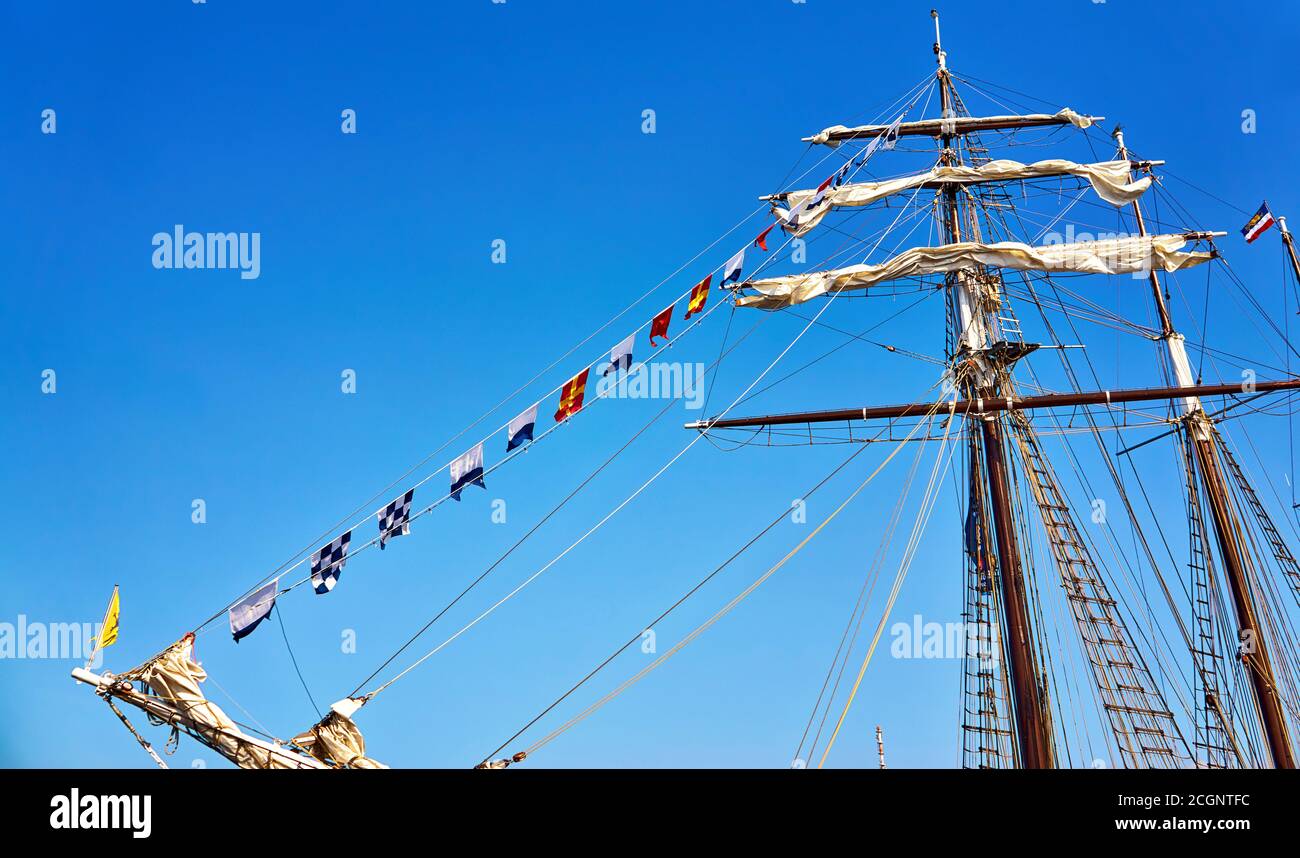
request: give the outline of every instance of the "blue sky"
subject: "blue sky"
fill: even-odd
[[[757,200],[823,157],[799,140],[829,124],[865,122],[932,71],[930,4],[638,2],[591,4],[480,0],[375,8],[322,2],[304,8],[213,0],[205,4],[6,4],[1,104],[6,222],[0,314],[0,435],[8,452],[0,509],[9,532],[0,560],[0,621],[94,622],[115,582],[122,586],[122,636],[107,658],[111,670],[134,665],[191,629],[752,212]],[[1080,2],[943,5],[944,42],[954,71],[1125,124],[1131,148],[1230,203],[1230,207],[1173,180],[1166,187],[1203,227],[1230,232],[1220,245],[1259,301],[1285,320],[1276,232],[1247,248],[1236,231],[1264,196],[1284,215],[1300,203],[1280,174],[1300,126],[1287,67],[1296,26],[1290,9],[1197,2],[1136,4]],[[722,449],[700,442],[625,510],[515,598],[359,714],[373,756],[398,766],[468,766],[478,761],[848,455],[840,446]],[[695,644],[535,758],[545,766],[788,766],[895,496],[907,454],[798,558]],[[357,555],[329,597],[300,589],[281,599],[280,612],[307,682],[321,707],[343,696],[654,414],[658,402],[603,402],[453,504],[424,518],[388,551]],[[112,717],[66,676],[73,660],[0,661],[0,765],[139,766],[149,762]],[[897,765],[950,766],[959,762],[959,661],[876,658],[830,763],[869,766],[879,723]],[[442,641],[566,547],[690,441],[681,407],[657,424],[411,650],[413,656]],[[236,647],[220,626],[200,636],[199,656],[224,690],[274,733],[289,737],[316,720],[274,620]],[[933,384],[935,368],[856,343],[737,409],[741,413],[911,401]],[[899,618],[961,619],[960,508],[947,486],[895,610]],[[195,230],[260,232],[262,273],[154,270],[150,237],[178,223]],[[716,267],[766,222],[758,216],[488,421],[498,426]],[[811,526],[785,522],[657,630],[661,653],[779,559]],[[800,332],[802,320],[772,315],[722,365],[710,410],[731,401]],[[1211,343],[1265,361],[1275,353],[1224,290],[1210,292]],[[1150,346],[1088,330],[1102,377],[1156,381]],[[929,355],[943,355],[943,313],[934,299],[871,335]],[[837,303],[822,321],[858,332],[902,308],[907,297]],[[725,307],[672,348],[674,360],[712,362],[727,328]],[[550,727],[643,666],[649,657],[632,650],[544,724]],[[885,454],[871,449],[808,506],[818,522]],[[775,381],[844,340],[814,328],[766,379]],[[1274,456],[1261,466],[1284,491],[1286,427],[1262,423],[1255,441]],[[1096,300],[1149,318],[1145,296],[1124,279]],[[1184,279],[1182,319],[1207,296],[1203,275]],[[919,155],[897,152],[883,175],[916,168]],[[174,764],[220,760],[187,743]],[[1177,496],[1156,498],[1157,515],[1178,516]],[[357,134],[340,133],[341,110],[356,110]],[[358,393],[340,393],[342,370],[356,370]],[[57,371],[58,393],[41,394],[41,372]],[[489,520],[493,498],[507,501],[507,523]],[[57,134],[40,133],[44,109],[57,111]],[[760,318],[737,311],[731,340]],[[493,240],[506,240],[507,264],[491,263]],[[193,499],[205,499],[207,523],[191,523]],[[1257,111],[1258,133],[1241,133],[1245,109]],[[972,111],[1001,110],[967,89]],[[643,110],[655,110],[656,134],[642,134]],[[246,722],[221,691],[211,697]],[[1092,157],[1076,139],[1067,157]],[[339,651],[350,630],[358,652]]]

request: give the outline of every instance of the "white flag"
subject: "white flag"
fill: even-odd
[[[904,115],[900,114],[889,127],[885,134],[876,139],[884,141],[880,145],[886,150],[893,150],[897,142],[899,129]]]
[[[739,281],[743,268],[745,249],[743,248],[725,264],[723,277],[721,283],[726,283],[734,280]]]
[[[601,376],[607,376],[620,370],[625,372],[629,370],[633,361],[633,348],[636,334],[632,334],[612,349],[610,355],[610,363],[604,370]]]
[[[236,642],[251,633],[272,611],[278,591],[279,577],[247,596],[229,610],[229,621],[232,634]]]
[[[531,407],[525,410],[509,422],[507,429],[507,452],[532,440],[535,426],[537,420],[538,404],[534,403]]]
[[[468,485],[477,485],[485,489],[483,459],[483,445],[482,441],[450,463],[450,473],[451,481],[450,494],[453,500],[459,501],[461,490]]]

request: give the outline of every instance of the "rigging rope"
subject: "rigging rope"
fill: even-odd
[[[283,620],[283,609],[274,610],[280,627],[286,648],[297,676],[313,708],[316,712],[318,719],[324,718],[304,678],[289,640]]]
[[[283,566],[274,573],[267,576],[198,626],[194,631],[201,632],[236,604],[278,573],[282,575],[303,565],[309,559],[305,555],[286,567]],[[534,439],[530,444],[520,447],[486,469],[484,473],[484,478],[515,458],[565,424],[567,420],[552,425]],[[720,303],[708,308],[684,330],[669,340],[663,347],[670,347],[700,324],[713,312],[724,304]],[[450,491],[424,508],[411,514],[409,520],[411,523],[451,498]],[[379,542],[379,535],[349,553],[349,559]],[[274,594],[276,598],[311,580],[309,575]],[[442,472],[441,468],[413,484],[412,489],[419,488]],[[378,516],[381,510],[377,510],[369,515],[353,524],[351,530]],[[486,442],[506,428],[509,423],[499,426],[481,440]],[[650,361],[644,360],[629,371],[629,375],[647,365]],[[560,385],[542,396],[538,402],[554,394],[564,386]],[[650,325],[649,321],[635,329],[634,334],[639,333]],[[691,291],[688,290],[674,300],[674,304]],[[607,397],[599,396],[593,398],[592,403]]]
[[[468,586],[445,606],[379,667],[358,684],[349,696],[354,697],[369,683],[465,596],[470,592],[516,550],[577,495],[609,465],[625,451],[640,437],[664,416],[686,395],[681,395],[672,399],[610,456],[599,465],[576,487],[527,531],[524,535],[499,556]],[[766,320],[767,316],[763,316],[727,350],[721,353],[709,369],[715,369],[728,354],[736,348]]]
[[[813,754],[819,743],[833,701],[838,694],[849,656],[856,646],[856,642],[866,615],[866,608],[875,589],[884,560],[891,545],[907,499],[910,495],[916,472],[923,458],[923,450],[918,450],[892,509],[872,562],[864,579],[857,602],[850,616],[817,698],[794,755],[794,761],[802,761],[803,747],[818,710],[822,709],[822,714],[809,749],[809,757]],[[832,673],[835,677],[834,685],[829,684]],[[828,685],[830,686],[830,696],[824,696]],[[827,705],[823,710],[821,703],[824,697]]]
[[[706,432],[700,432],[654,474],[581,536],[515,588],[447,639],[391,679],[365,695],[365,699],[370,700],[462,635],[520,592],[603,526],[653,483],[705,436]],[[837,295],[833,293],[815,315],[785,347],[717,417],[724,416],[747,396],[762,379],[767,376],[833,304]],[[872,250],[878,249],[884,238],[883,234]],[[920,192],[913,191],[912,200]],[[902,217],[901,210],[894,223]]]
[[[525,454],[533,446],[548,437],[566,424],[567,420],[550,426],[527,445],[516,449],[501,460],[486,468],[482,476],[487,477],[519,456]],[[724,305],[720,303],[705,310],[690,326],[662,345],[664,349],[669,348],[701,323],[712,313]],[[410,515],[408,521],[412,523],[453,498],[450,490],[435,501]],[[310,582],[312,578],[310,574],[277,591],[271,598],[276,599]],[[381,536],[377,535],[349,553],[349,559],[374,546],[379,544]],[[628,372],[628,377],[639,372],[650,363],[648,359],[638,364]],[[610,390],[600,391],[592,402],[607,398]],[[422,485],[440,470],[434,474],[417,483],[415,487]],[[204,633],[205,629],[201,627],[195,633]],[[298,567],[304,561],[300,561],[290,568]],[[221,615],[209,619],[208,623]]]
[[[708,245],[561,356],[448,440],[395,480],[376,493],[261,579],[196,627],[197,633],[219,618],[234,605],[277,576],[296,568],[306,561],[306,554],[346,523],[353,520],[360,512],[386,495],[407,478],[428,464],[431,460],[508,403],[629,312],[766,208],[760,205]],[[931,81],[929,76],[889,104],[882,115],[912,96],[905,113],[915,106],[919,91]],[[794,179],[798,182],[837,153],[831,149]],[[378,511],[353,523],[350,530],[379,515]],[[561,390],[561,385],[539,396],[539,401]],[[438,473],[440,470],[417,482],[415,487],[422,485]],[[776,258],[775,253],[759,265],[759,270]],[[674,299],[674,304],[691,293],[689,289]],[[783,181],[787,180],[802,160],[802,155]],[[505,428],[504,424],[490,433],[490,437]],[[651,323],[647,322],[636,329],[636,334]]]
[[[581,687],[631,646],[641,639],[645,630],[651,629],[683,604],[741,555],[787,517],[789,509],[783,509],[776,517],[740,548],[693,586],[665,610],[659,614],[605,659],[546,707],[509,738],[483,758],[487,761],[494,757]],[[801,495],[804,499],[811,497],[866,449],[865,444],[856,450],[811,488]]]
[[[805,547],[859,495],[905,446],[896,444],[893,449],[885,458],[849,495],[840,505],[823,519],[812,532],[805,537],[781,559],[707,620],[696,628],[666,652],[610,692],[529,747],[524,753],[529,756],[588,717],[642,679],[714,625],[784,566]],[[943,400],[939,400],[930,410],[931,415],[935,413]]]
[[[954,422],[956,395],[954,388],[947,421],[944,440],[935,458],[929,481],[922,496],[920,509],[897,573],[877,626],[858,673],[838,720],[829,738],[818,763],[819,770],[824,766],[859,690],[864,677],[913,561],[923,533],[938,497],[938,489],[948,441],[947,434]],[[951,449],[955,452],[957,448],[955,444]]]

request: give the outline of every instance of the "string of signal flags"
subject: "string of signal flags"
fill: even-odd
[[[281,589],[280,582],[284,575],[302,565],[305,557],[279,569],[195,629],[197,634],[225,613],[235,642],[252,633],[272,612],[277,598],[309,581],[318,595],[330,594],[337,585],[350,552],[352,536],[357,526],[375,517],[379,534],[350,553],[354,554],[376,544],[383,551],[391,539],[409,534],[411,522],[449,499],[459,502],[464,488],[476,486],[486,489],[485,476],[534,444],[540,400],[505,424],[506,455],[496,466],[484,467],[484,446],[490,435],[447,465],[451,484],[448,494],[413,514],[414,491],[442,470],[435,472],[310,555],[310,575]],[[714,271],[722,274],[717,288],[738,288],[744,271],[746,251],[752,246],[767,253],[767,237],[778,224],[788,233],[794,233],[803,214],[824,204],[826,189],[840,186],[861,169],[878,149],[894,149],[902,120],[916,103],[915,97],[888,127],[858,155],[850,158],[819,185],[812,195],[786,212],[773,206],[774,221]],[[583,410],[590,364],[559,388],[560,398],[550,432]],[[714,278],[712,272],[686,293],[687,307],[684,320],[702,314],[680,337],[701,321]],[[631,374],[632,354],[639,328],[611,351],[604,375],[615,373]],[[670,305],[650,320],[650,347],[659,348],[658,338],[671,343],[668,331],[679,296]]]
[[[277,598],[309,580],[318,596],[328,594],[336,587],[348,557],[354,527],[310,554],[310,576],[281,590],[279,586],[283,573],[234,602],[227,611],[231,633],[236,642],[252,633],[272,612]],[[484,457],[485,438],[448,464],[449,494],[417,513],[412,514],[415,486],[365,519],[378,518],[378,535],[357,550],[376,544],[382,551],[391,539],[409,534],[412,519],[428,512],[448,498],[459,502],[464,489],[475,486],[486,489]],[[742,282],[746,251],[753,246],[767,253],[767,236],[778,223],[785,231],[794,232],[802,215],[823,203],[826,189],[839,186],[864,165],[877,149],[893,149],[905,111],[856,158],[851,158],[818,186],[814,194],[787,212],[776,211],[777,221],[769,225],[723,264],[718,289]],[[559,399],[553,419],[557,427],[583,410],[591,363],[559,387]],[[533,443],[541,401],[537,401],[505,424],[506,460]],[[611,350],[602,375],[631,374],[636,337],[644,324]],[[671,341],[669,327],[679,300],[681,295],[649,321],[649,343],[653,349]],[[712,272],[688,291],[684,321],[703,314],[712,286]],[[1240,232],[1251,243],[1276,222],[1265,201]],[[301,560],[286,571],[301,565]]]
[[[309,581],[317,595],[326,595],[336,588],[349,556],[376,544],[383,551],[392,539],[410,534],[411,522],[448,499],[460,502],[465,489],[475,487],[486,489],[486,475],[532,445],[540,436],[535,435],[542,399],[520,412],[504,426],[505,457],[494,466],[485,468],[485,445],[501,428],[468,449],[445,466],[449,477],[449,492],[422,510],[413,513],[415,489],[439,473],[440,469],[310,555],[310,575],[281,589],[282,576],[302,564],[301,560],[231,604],[226,611],[232,636],[236,643],[253,632],[273,611],[277,598]],[[713,286],[714,274],[721,273],[716,289],[740,283],[744,272],[746,252],[753,247],[767,253],[767,236],[778,223],[773,223],[687,292],[684,322],[699,317],[679,338],[701,321]],[[561,385],[551,431],[581,412],[587,402],[587,388],[592,362]],[[610,351],[601,376],[631,376],[638,333],[646,327],[644,323]],[[681,295],[649,321],[649,345],[655,349],[674,340],[668,332],[679,302]],[[350,550],[355,528],[372,518],[377,519],[379,533],[355,551]],[[847,171],[841,169],[818,189],[822,190]],[[782,225],[788,229],[798,214],[797,210],[786,217]]]
[[[459,503],[463,490],[475,486],[486,489],[485,475],[534,443],[539,411],[540,399],[505,424],[506,456],[495,467],[484,468],[484,447],[489,435],[448,464],[449,493],[413,515],[414,490],[442,470],[435,472],[362,521],[378,519],[378,535],[360,547],[357,552],[376,544],[382,551],[391,539],[410,534],[411,520],[431,511],[448,498]],[[827,188],[838,187],[863,167],[876,151],[893,149],[897,141],[899,127],[911,104],[857,156],[849,159],[817,187],[815,193],[788,211],[772,209],[777,220],[762,230],[757,236],[686,293],[687,304],[684,321],[703,314],[711,290],[714,273],[721,273],[718,288],[741,284],[747,250],[755,248],[768,253],[767,238],[776,225],[793,234],[804,214],[823,204]],[[354,527],[310,554],[310,576],[281,589],[279,583],[284,574],[302,565],[302,559],[231,604],[227,610],[231,634],[236,642],[252,633],[271,613],[278,597],[309,581],[318,595],[330,594],[337,585],[349,554]],[[553,416],[555,429],[583,410],[591,363],[559,387],[559,402]],[[636,337],[643,325],[609,351],[609,360],[601,375],[631,374]],[[652,348],[660,347],[659,338],[670,344],[669,328],[678,301],[684,296],[680,296],[650,320],[649,342]]]

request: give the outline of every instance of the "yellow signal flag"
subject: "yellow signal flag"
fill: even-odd
[[[115,585],[95,646],[99,649],[109,646],[116,642],[118,635],[120,606],[119,587]]]

